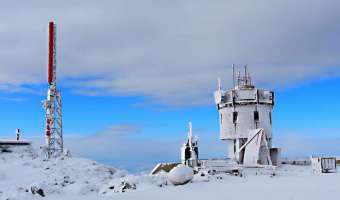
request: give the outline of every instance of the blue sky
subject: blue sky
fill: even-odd
[[[119,96],[88,96],[72,93],[68,87],[62,88],[63,100],[64,122],[65,133],[71,136],[90,135],[98,133],[113,125],[133,126],[138,137],[162,137],[166,138],[171,137],[182,138],[186,131],[188,120],[193,121],[195,130],[201,134],[210,136],[217,139],[218,137],[218,117],[213,100],[213,95],[206,97],[210,99],[210,104],[199,106],[172,106],[155,104],[146,102],[145,96],[129,96],[125,97]],[[340,124],[338,123],[340,110],[340,95],[339,91],[340,83],[340,78],[329,78],[320,80],[311,81],[290,87],[280,88],[273,88],[276,93],[276,102],[274,110],[274,131],[278,134],[283,134],[287,131],[301,132],[301,134],[307,134],[311,136],[336,136],[340,128]],[[22,128],[26,136],[38,136],[43,134],[44,124],[44,113],[40,101],[46,97],[43,93],[47,86],[42,85],[33,88],[42,94],[19,93],[17,94],[1,93],[0,97],[2,114],[0,116],[2,122],[1,131],[2,135],[7,136],[14,135],[15,128]]]
[[[133,171],[148,170],[158,162],[167,162],[179,159],[179,148],[186,136],[187,122],[192,119],[194,127],[194,133],[199,136],[201,145],[201,154],[202,158],[213,157],[223,157],[226,150],[225,144],[218,139],[218,116],[213,101],[213,96],[208,97],[211,101],[210,105],[200,106],[193,106],[173,107],[146,103],[145,97],[86,96],[72,93],[68,88],[62,88],[63,94],[64,124],[66,148],[71,149],[75,155],[83,156]],[[340,153],[337,143],[340,137],[340,124],[338,123],[340,110],[339,94],[340,78],[330,78],[319,80],[311,81],[290,87],[275,89],[276,95],[276,104],[274,110],[274,143],[284,148],[284,155],[293,156],[306,156],[315,152],[328,155]],[[1,93],[1,97],[5,97],[10,99],[1,99],[1,111],[0,120],[2,121],[1,134],[6,137],[14,137],[14,130],[18,127],[23,129],[24,137],[33,139],[37,144],[41,144],[43,138],[44,120],[44,112],[39,101],[46,96],[35,94],[15,94]],[[43,91],[46,86],[41,85],[35,89]],[[144,157],[136,159],[135,154],[139,153]],[[303,148],[299,145],[308,144]],[[322,142],[324,148],[319,147]],[[131,158],[136,160],[132,163]]]
[[[292,88],[280,90],[277,91],[277,104],[275,110],[275,117],[276,123],[275,127],[277,130],[290,129],[295,129],[312,136],[319,136],[323,137],[332,136],[338,136],[340,124],[339,123],[340,104],[338,100],[340,97],[339,89],[340,81],[339,77],[321,80],[311,81]]]
[[[15,128],[22,128],[25,137],[39,137],[43,135],[44,123],[44,114],[40,101],[45,98],[46,89],[47,37],[47,23],[54,19],[57,25],[57,46],[58,86],[62,90],[65,134],[69,139],[69,147],[77,154],[99,160],[133,168],[127,158],[133,156],[130,149],[143,154],[146,169],[156,162],[177,159],[179,154],[172,149],[177,149],[185,137],[188,121],[192,119],[195,133],[201,138],[203,157],[222,157],[226,148],[218,139],[217,112],[214,105],[212,95],[217,85],[217,78],[221,76],[224,89],[231,87],[231,64],[235,63],[238,69],[247,64],[257,86],[272,89],[276,92],[276,102],[274,114],[274,138],[298,136],[297,144],[305,138],[338,138],[340,133],[339,120],[340,48],[338,37],[340,26],[340,1],[302,0],[297,2],[292,0],[270,2],[266,1],[180,1],[137,1],[124,0],[95,2],[91,1],[71,2],[64,0],[51,3],[47,1],[19,2],[11,0],[0,6],[0,121],[0,135],[4,137],[14,136]],[[91,145],[91,140],[96,141],[96,148],[89,150],[86,145]],[[340,148],[325,149],[339,155]],[[153,145],[158,145],[158,155],[154,155]],[[277,140],[279,145],[286,146],[281,141],[289,140]],[[117,155],[122,148],[126,150]]]

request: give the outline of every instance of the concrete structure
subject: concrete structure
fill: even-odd
[[[181,160],[182,164],[192,167],[197,167],[198,163],[198,141],[193,139],[192,132],[192,124],[193,123],[189,122],[189,126],[188,137],[187,142],[186,142],[182,145],[181,152]]]
[[[61,92],[57,89],[56,72],[56,26],[54,22],[49,22],[48,29],[48,86],[47,99],[43,103],[43,107],[46,113],[46,124],[45,129],[46,145],[43,147],[46,152],[48,158],[53,157],[59,156],[63,154],[63,136],[62,119],[62,115]]]
[[[257,163],[260,164],[271,164],[271,161],[268,161],[268,157],[270,153],[270,149],[272,148],[272,112],[274,104],[274,92],[269,90],[256,88],[252,83],[251,75],[247,71],[247,67],[245,67],[243,77],[239,71],[236,81],[235,79],[234,66],[233,67],[233,88],[228,91],[223,91],[221,88],[221,84],[219,79],[218,90],[214,92],[215,102],[219,113],[220,139],[228,141],[228,152],[227,157],[233,159],[242,164],[247,150],[246,146],[244,146],[248,140],[248,145],[252,146],[249,142],[250,138],[255,136],[263,140],[253,149],[259,152]],[[249,153],[253,153],[253,150],[248,151]],[[265,159],[269,162],[264,162]]]

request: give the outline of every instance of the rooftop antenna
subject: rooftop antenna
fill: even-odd
[[[238,80],[237,78],[238,83],[238,87],[240,87],[241,83],[241,73],[242,72],[238,71]]]
[[[232,68],[233,78],[233,88],[235,88],[235,69],[234,64],[232,64]]]
[[[221,78],[218,78],[218,90],[221,90]]]
[[[189,129],[188,134],[189,144],[191,147],[192,143],[192,123],[193,122],[189,121]]]
[[[248,78],[247,68],[247,64],[244,66],[245,74],[244,78],[245,80],[244,79],[245,83],[243,84],[248,85],[248,80],[249,76]]]

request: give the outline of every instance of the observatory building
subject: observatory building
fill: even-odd
[[[239,71],[235,81],[234,65],[233,67],[233,89],[226,91],[222,91],[219,79],[218,90],[214,92],[215,101],[219,114],[220,140],[227,140],[228,150],[227,158],[235,159],[238,163],[252,165],[260,164],[265,165],[270,165],[278,163],[278,159],[280,155],[280,149],[272,148],[272,112],[274,104],[274,92],[270,90],[256,88],[252,83],[251,75],[247,71],[247,67],[245,67],[243,76]]]

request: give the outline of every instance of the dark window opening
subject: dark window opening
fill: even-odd
[[[272,113],[270,111],[269,114],[270,125],[272,125]]]
[[[237,121],[238,116],[238,112],[234,111],[233,114],[233,123],[236,123]]]
[[[223,118],[223,115],[221,113],[220,118],[220,122],[222,125],[223,120],[222,122]]]
[[[258,122],[259,120],[259,112],[258,111],[254,111],[254,120]]]

